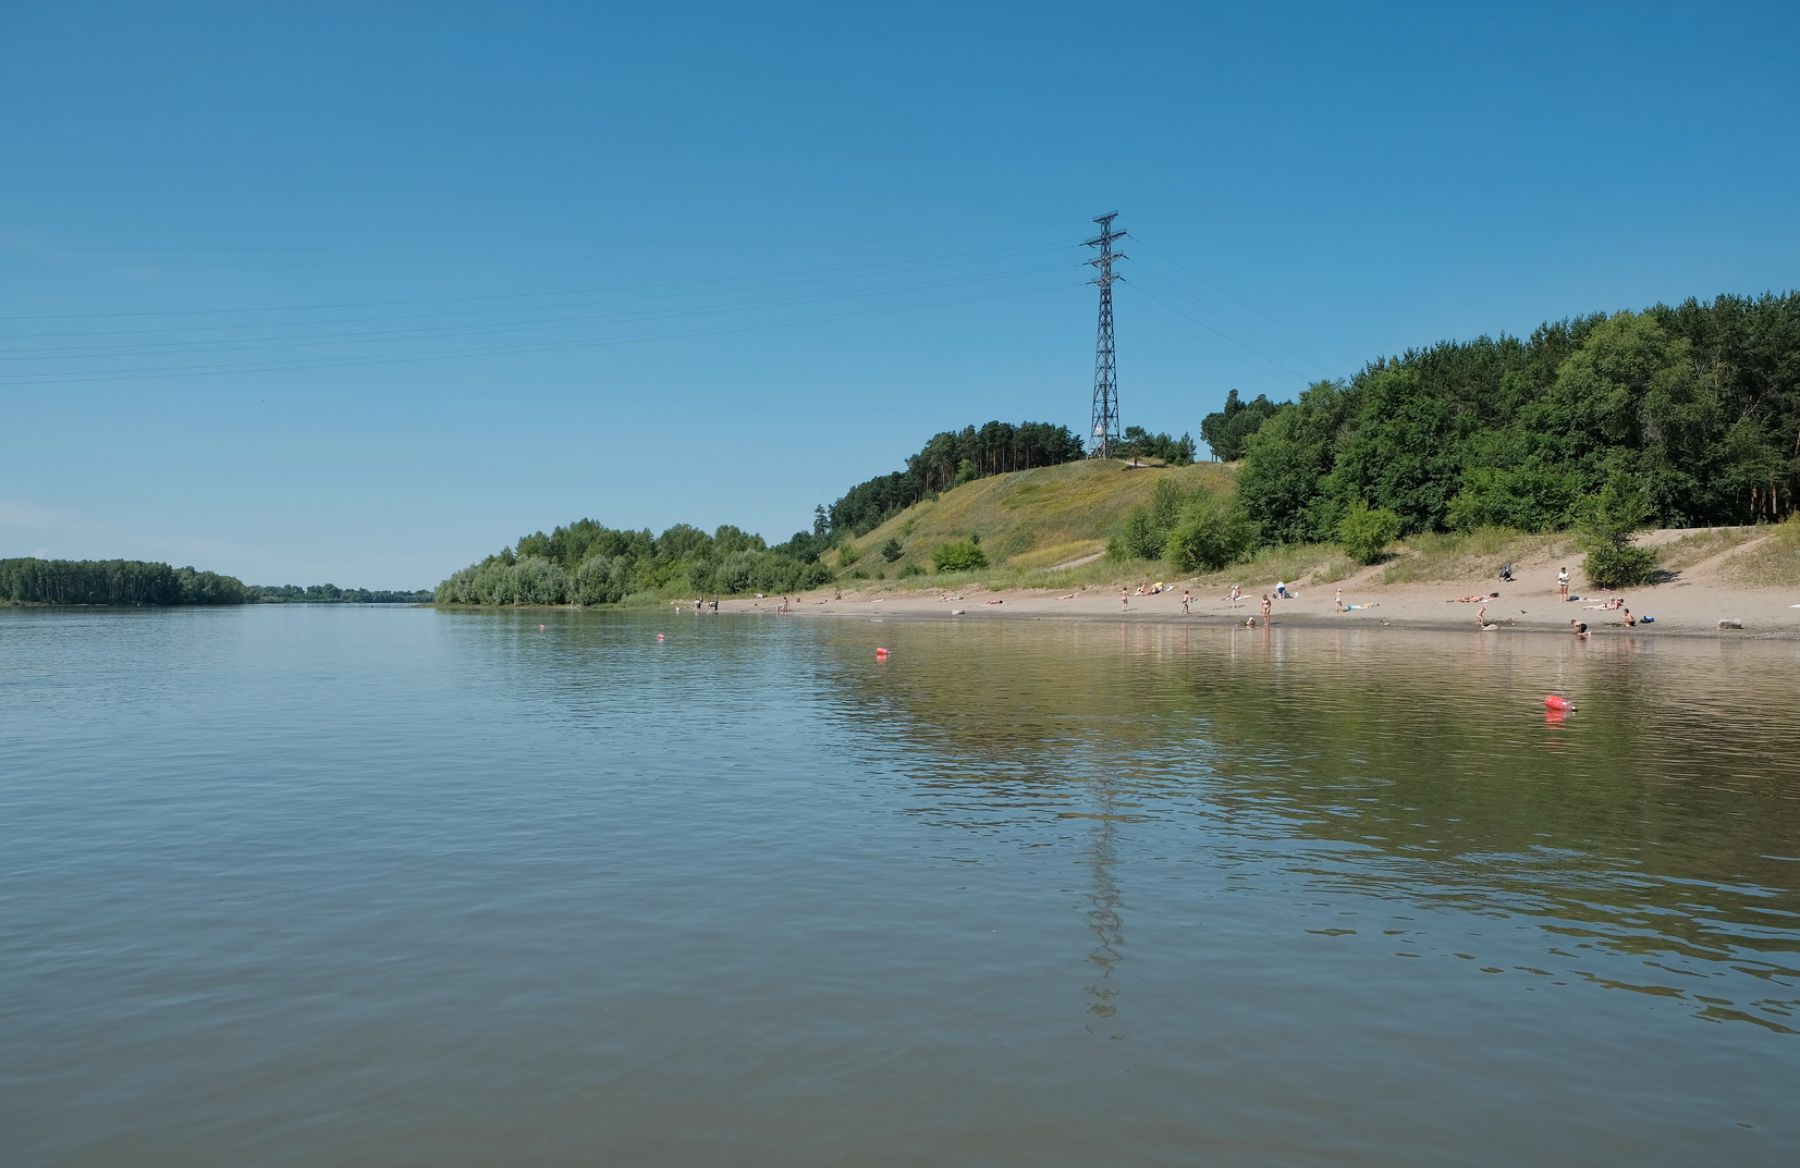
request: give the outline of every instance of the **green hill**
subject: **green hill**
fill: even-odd
[[[1172,479],[1188,489],[1204,485],[1221,491],[1231,489],[1236,469],[1216,462],[1180,467],[1132,466],[1117,460],[1088,460],[982,478],[955,487],[906,509],[864,535],[847,540],[823,559],[842,576],[859,571],[892,579],[911,565],[930,571],[933,552],[942,545],[978,537],[981,549],[994,567],[1029,571],[1049,568],[1103,552],[1132,509],[1148,502],[1158,482]],[[890,563],[879,551],[890,539],[898,542],[902,555]]]

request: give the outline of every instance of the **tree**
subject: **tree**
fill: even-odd
[[[1244,456],[1249,439],[1278,408],[1260,393],[1252,402],[1240,402],[1237,389],[1233,388],[1228,391],[1222,410],[1204,416],[1201,423],[1201,433],[1216,458],[1225,461],[1236,461]]]
[[[887,562],[892,563],[900,559],[904,553],[900,542],[897,538],[891,537],[880,546],[880,553]]]
[[[1648,485],[1626,472],[1614,471],[1599,494],[1586,504],[1577,535],[1577,543],[1586,554],[1583,573],[1599,588],[1610,589],[1648,583],[1657,569],[1655,553],[1635,545],[1632,538],[1650,513],[1652,507]]]
[[[1187,501],[1165,542],[1162,557],[1179,572],[1190,572],[1220,569],[1230,564],[1244,552],[1249,542],[1248,523],[1233,502],[1213,492],[1201,490]]]
[[[1348,555],[1359,563],[1370,564],[1377,562],[1388,544],[1398,537],[1403,529],[1403,522],[1397,514],[1385,508],[1372,508],[1365,500],[1357,500],[1346,508],[1339,522],[1338,533]]]

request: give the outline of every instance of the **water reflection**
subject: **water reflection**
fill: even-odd
[[[1592,641],[1362,632],[1016,625],[975,629],[922,626],[889,633],[903,666],[874,675],[848,667],[831,680],[846,729],[879,723],[882,746],[905,757],[921,800],[911,811],[928,822],[1022,841],[1055,834],[1070,815],[1092,815],[1082,859],[1088,871],[1092,1015],[1115,1019],[1123,945],[1119,826],[1128,818],[1153,846],[1207,853],[1221,872],[1248,865],[1276,907],[1266,925],[1340,937],[1381,936],[1400,957],[1439,954],[1484,969],[1683,1001],[1697,1017],[1792,1033],[1800,1001],[1800,676],[1793,648],[1615,638]],[[1543,693],[1574,694],[1579,709],[1560,724],[1543,718]],[[1328,905],[1335,920],[1323,927],[1304,904]]]

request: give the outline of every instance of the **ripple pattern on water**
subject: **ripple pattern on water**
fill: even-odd
[[[224,612],[0,612],[0,1161],[8,1165],[417,1163],[1058,1164],[1594,1162],[1784,1164],[1800,1137],[1791,1097],[1800,1062],[1800,665],[1791,646],[1062,625],[266,607]],[[1552,690],[1578,695],[1576,713],[1547,720],[1540,698]]]

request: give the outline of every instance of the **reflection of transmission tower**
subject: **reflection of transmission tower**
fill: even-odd
[[[1109,458],[1112,446],[1119,433],[1119,417],[1111,284],[1122,277],[1114,275],[1111,269],[1112,261],[1127,258],[1123,253],[1113,253],[1112,243],[1128,234],[1123,231],[1113,231],[1111,224],[1118,212],[1111,212],[1093,220],[1102,227],[1099,235],[1085,242],[1086,246],[1100,248],[1099,254],[1087,262],[1098,269],[1099,275],[1091,282],[1099,285],[1100,295],[1090,439],[1090,453]]]

